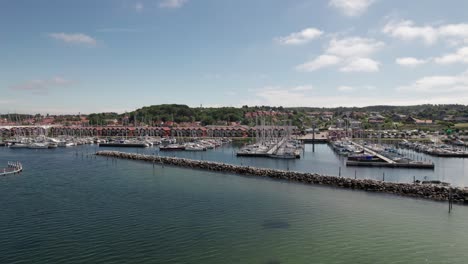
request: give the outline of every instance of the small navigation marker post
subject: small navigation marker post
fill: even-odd
[[[449,191],[449,195],[448,199],[449,205],[449,213],[451,213],[453,205],[453,197],[452,190],[450,187]]]

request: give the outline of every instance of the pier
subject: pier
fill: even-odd
[[[352,141],[351,142],[352,144],[361,148],[366,152],[375,156],[390,164],[394,164],[396,163],[395,161],[388,158],[374,151],[359,144]]]
[[[356,179],[332,176],[326,176],[313,173],[289,171],[228,164],[210,161],[194,160],[182,158],[157,156],[114,151],[100,151],[95,154],[100,156],[124,159],[145,161],[155,164],[167,165],[212,171],[252,176],[264,177],[308,184],[325,185],[335,187],[393,194],[404,196],[434,200],[439,201],[448,201],[450,196],[454,202],[468,204],[468,189],[428,183],[429,184],[417,183],[395,183],[375,180],[363,179]]]
[[[8,162],[8,164],[6,168],[0,169],[0,176],[4,176],[7,175],[20,173],[23,169],[22,164],[19,162]]]
[[[418,161],[398,162],[375,151],[369,148],[355,142],[351,141],[349,142],[355,146],[364,150],[364,152],[374,156],[382,161],[362,161],[346,160],[346,166],[374,167],[381,167],[398,168],[421,169],[434,169],[435,167],[434,163],[424,162]]]
[[[99,147],[121,147],[138,148],[145,148],[149,147],[149,145],[145,143],[99,143]]]
[[[304,143],[324,144],[328,143],[328,133],[326,132],[320,132],[318,133],[306,134],[306,135],[298,137],[298,140],[300,140]]]
[[[434,166],[435,167],[433,163],[424,163],[420,162],[408,163],[398,163],[378,162],[369,162],[351,161],[347,161],[346,164],[347,166],[366,167],[378,167],[399,168],[404,168],[425,169],[434,169]]]

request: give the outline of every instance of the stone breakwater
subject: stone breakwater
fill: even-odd
[[[194,160],[182,158],[157,156],[123,152],[113,151],[98,151],[96,155],[122,159],[138,160],[160,164],[220,172],[272,178],[308,184],[326,185],[336,187],[376,192],[395,194],[404,196],[428,199],[440,201],[448,201],[451,195],[453,202],[468,204],[468,189],[446,186],[435,184],[424,184],[396,183],[365,179],[354,179],[342,177],[327,176],[311,173],[252,167],[248,166],[241,166],[210,161]]]

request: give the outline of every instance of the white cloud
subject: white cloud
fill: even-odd
[[[305,91],[309,91],[314,90],[313,86],[307,85],[300,85],[302,86],[297,86],[291,89],[293,91],[301,91],[301,92]]]
[[[366,57],[371,55],[379,50],[384,46],[383,42],[374,39],[355,37],[348,37],[350,38],[337,39],[335,38],[331,40],[326,51],[327,53],[336,55],[342,57]]]
[[[135,4],[135,7],[134,7],[137,12],[139,12],[143,11],[144,7],[144,5],[140,2],[139,2]]]
[[[434,61],[438,64],[444,64],[463,63],[468,63],[468,47],[464,47],[459,49],[454,53],[443,55],[445,56],[435,58]]]
[[[350,60],[339,70],[342,72],[378,72],[380,63],[376,61],[368,58],[354,58]]]
[[[313,60],[297,66],[295,70],[309,72],[314,71],[319,69],[336,65],[342,65],[339,71],[346,72],[378,72],[380,63],[370,58],[369,57],[381,49],[385,45],[383,42],[368,38],[352,37],[339,39],[335,38],[331,39],[325,50],[325,54],[321,55]]]
[[[159,7],[164,8],[179,8],[183,6],[189,0],[163,0],[159,3]]]
[[[412,57],[401,57],[403,58],[398,58],[394,61],[398,64],[402,66],[409,67],[415,67],[420,65],[425,64],[429,61],[427,60],[419,59]]]
[[[441,36],[453,38],[462,39],[466,43],[468,43],[468,24],[447,24],[449,25],[444,25],[439,27],[439,33]]]
[[[341,58],[338,57],[333,55],[328,55],[324,54],[326,55],[321,55],[315,59],[313,60],[300,65],[296,66],[296,70],[306,72],[310,72],[323,68],[328,67],[339,64],[341,62]]]
[[[364,95],[361,93],[349,93],[342,95],[324,95],[320,92],[315,93],[308,93],[296,91],[287,88],[276,86],[271,86],[255,90],[250,94],[248,99],[241,100],[238,105],[240,106],[245,105],[253,106],[256,105],[262,105],[292,107],[304,106],[317,107],[359,106],[384,105],[406,105],[429,104],[454,104],[452,103],[465,104],[468,102],[468,93],[454,93],[435,96],[422,94],[415,98],[411,98],[405,93],[394,93],[390,96],[378,95],[373,92],[368,92]]]
[[[337,89],[338,91],[343,92],[349,92],[354,91],[354,88],[349,86],[339,86]]]
[[[339,10],[344,14],[348,16],[358,16],[365,12],[369,7],[369,6],[375,2],[374,0],[330,0],[329,5]]]
[[[285,37],[280,37],[276,39],[280,44],[287,45],[298,45],[307,43],[319,37],[323,34],[323,33],[324,32],[312,27],[311,28],[307,28],[299,32],[295,32]]]
[[[294,89],[275,86],[269,86],[260,89],[254,90],[252,95],[249,96],[249,99],[241,100],[240,105],[251,105],[249,106],[257,105],[280,106],[288,107],[309,106],[325,107],[346,106],[361,106],[378,104],[375,98],[365,97],[361,95],[350,99],[349,95],[325,96],[321,93],[314,94],[303,91],[294,91]]]
[[[448,24],[436,26],[429,25],[417,26],[412,20],[394,20],[388,22],[384,27],[382,32],[396,38],[407,41],[420,39],[425,43],[429,45],[436,43],[440,39],[452,44],[462,42],[468,43],[468,24]]]
[[[427,76],[422,78],[407,86],[402,86],[397,88],[398,91],[403,92],[410,92],[433,93],[443,93],[462,92],[460,91],[468,92],[468,71],[458,75],[443,75]],[[461,96],[463,94],[458,94]]]
[[[383,29],[383,32],[395,38],[398,38],[403,40],[407,40],[422,39],[425,43],[430,44],[435,43],[438,37],[438,34],[436,29],[430,26],[415,26],[413,21],[407,20],[400,21],[391,21],[386,24]]]
[[[95,39],[88,35],[81,33],[70,33],[72,34],[65,33],[61,32],[63,33],[50,33],[49,36],[50,37],[57,40],[72,44],[83,44],[91,46],[95,46],[97,42]]]
[[[52,88],[61,87],[65,87],[70,85],[74,83],[74,82],[63,78],[63,77],[58,76],[50,79],[40,79],[32,80],[19,84],[10,86],[10,89],[16,90],[29,91],[39,94],[47,94],[49,89]]]

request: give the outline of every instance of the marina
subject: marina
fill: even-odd
[[[144,140],[153,144],[153,146],[143,148],[120,146],[111,147],[101,146],[97,142],[106,142],[110,139],[102,138],[90,138],[80,142],[94,142],[87,144],[76,144],[72,142],[79,142],[79,138],[67,140],[71,147],[59,146],[64,143],[58,143],[56,148],[42,149],[29,149],[27,145],[18,148],[0,147],[12,155],[17,151],[19,156],[29,151],[42,155],[49,156],[56,152],[61,152],[67,149],[78,155],[93,153],[99,149],[122,150],[140,153],[154,154],[164,156],[173,156],[194,159],[219,161],[233,164],[282,169],[287,169],[353,178],[370,179],[382,179],[382,175],[385,174],[385,180],[395,182],[412,182],[414,177],[418,180],[439,180],[452,183],[457,186],[468,186],[468,178],[463,177],[468,171],[468,166],[465,159],[461,159],[445,157],[436,157],[404,148],[397,149],[395,145],[384,146],[391,151],[385,155],[395,154],[396,149],[399,153],[396,158],[407,157],[414,161],[434,164],[427,168],[423,168],[419,165],[415,168],[406,168],[402,165],[398,167],[391,167],[390,165],[377,163],[383,161],[374,156],[365,154],[357,146],[350,144],[345,148],[339,144],[302,144],[300,150],[301,158],[281,158],[240,156],[236,155],[246,146],[243,142],[231,142],[227,139],[208,139],[186,140],[186,144],[201,142],[209,143],[202,148],[191,150],[181,149],[174,139],[166,138],[148,138]],[[164,146],[175,144],[176,149],[172,151],[165,150]],[[373,159],[375,166],[366,162]],[[356,166],[349,161],[358,161]],[[364,166],[357,166],[365,163]]]
[[[254,176],[232,174],[167,165],[152,166],[152,162],[108,158],[92,154],[103,149],[93,145],[82,145],[71,148],[59,148],[49,151],[0,148],[0,160],[21,160],[25,168],[20,177],[1,177],[0,191],[2,208],[0,227],[2,250],[0,263],[112,263],[209,263],[349,263],[349,258],[358,263],[376,263],[385,255],[404,263],[425,263],[427,258],[432,263],[463,264],[468,256],[465,250],[468,233],[455,230],[467,230],[468,207],[454,203],[453,214],[449,215],[447,202],[436,202],[425,199],[416,199],[383,193],[370,192]],[[306,144],[302,159],[290,160],[258,158],[236,158],[230,145],[203,152],[170,152],[178,156],[191,159],[200,158],[222,162],[243,162],[244,166],[269,167],[286,171],[286,163],[295,171],[323,171],[324,175],[338,174],[336,163],[329,163],[340,158],[325,144],[316,145],[312,153],[312,145]],[[450,164],[451,158],[443,158],[442,164],[452,168],[444,181],[462,179],[463,172]],[[158,148],[111,148],[107,150],[132,151],[152,155]],[[364,180],[365,170],[373,171],[369,176],[381,173],[379,168],[357,168],[359,177]],[[342,175],[354,176],[354,170],[347,172],[343,165]],[[398,180],[388,171],[388,180]],[[399,180],[403,181],[407,171],[402,172]],[[336,248],[342,248],[340,254],[336,254]],[[403,169],[390,169],[395,172]]]
[[[429,144],[418,143],[416,142],[403,141],[398,144],[398,146],[415,150],[419,152],[427,154],[433,156],[441,157],[462,158],[468,158],[468,151],[466,147],[458,145],[436,144],[437,143]]]
[[[327,185],[337,187],[369,191],[374,192],[381,192],[413,197],[444,201],[449,199],[449,193],[451,199],[456,202],[468,204],[468,189],[447,186],[447,184],[439,184],[434,181],[430,182],[426,181],[421,184],[415,182],[411,184],[399,183],[391,183],[382,181],[370,180],[362,180],[328,176],[309,173],[259,168],[207,161],[193,160],[181,158],[139,154],[126,152],[110,151],[99,151],[95,155],[106,157],[143,161],[165,165],[169,165],[221,172],[272,178],[275,179],[294,181],[309,184]]]
[[[255,143],[251,144],[247,144],[238,151],[236,155],[240,157],[261,157],[281,159],[291,159],[300,158],[301,149],[303,148],[302,141],[296,139],[296,137],[292,135],[293,127],[291,126],[273,126],[265,125],[265,120],[260,120],[261,124],[256,131],[255,138]],[[285,134],[278,133],[278,131],[285,131]]]
[[[325,0],[315,1],[199,1],[193,0],[9,1],[0,4],[2,91],[0,99],[0,264],[414,264],[468,264],[468,31],[468,0],[434,1]]]
[[[435,166],[433,162],[423,161],[416,161],[400,153],[397,149],[377,144],[369,144],[365,143],[361,144],[350,140],[346,140],[340,141],[331,142],[333,149],[339,154],[347,157],[346,166],[371,167],[407,168],[418,169],[434,169]]]

